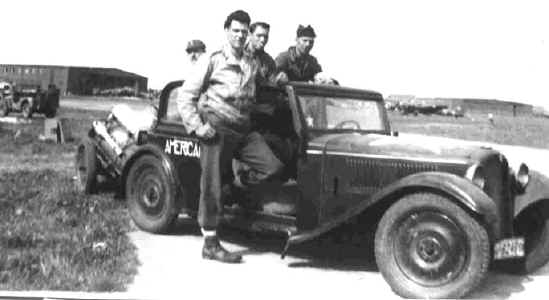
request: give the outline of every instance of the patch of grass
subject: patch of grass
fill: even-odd
[[[38,171],[20,171],[12,173],[0,173],[0,250],[0,290],[35,290],[123,291],[136,272],[137,261],[136,250],[126,235],[130,229],[130,219],[123,203],[105,195],[87,196],[76,191],[68,174],[47,169]]]
[[[0,153],[17,153],[18,155],[41,154],[56,154],[73,152],[77,144],[86,136],[91,126],[92,121],[106,117],[109,113],[98,111],[89,111],[77,109],[63,108],[59,110],[58,118],[63,120],[64,130],[70,133],[65,144],[58,144],[54,141],[40,141],[39,136],[44,134],[44,118],[32,118],[32,122],[27,124],[23,123],[14,124],[0,123]]]
[[[57,117],[65,119],[73,138],[63,145],[39,140],[39,135],[44,133],[44,119],[34,117],[30,124],[12,124],[0,123],[0,290],[43,290],[104,291],[123,291],[136,274],[138,262],[135,248],[126,234],[130,229],[130,218],[123,202],[115,200],[112,194],[84,195],[75,190],[72,180],[73,175],[72,160],[77,145],[88,132],[92,120],[106,117],[106,113],[63,108]]]
[[[493,123],[488,120],[487,115],[474,114],[461,118],[457,118],[434,115],[421,115],[417,116],[407,115],[402,115],[396,112],[390,112],[389,117],[391,121],[393,130],[405,133],[414,133],[447,137],[478,141],[485,141],[504,144],[527,146],[541,148],[549,148],[549,119],[545,118],[529,116],[516,116],[518,117],[495,115],[493,119]]]

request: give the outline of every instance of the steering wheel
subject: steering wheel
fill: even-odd
[[[336,126],[335,124],[335,129],[361,129],[360,126],[360,125],[357,121],[353,120],[346,120],[339,122]]]

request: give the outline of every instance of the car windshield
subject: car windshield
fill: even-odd
[[[372,131],[384,131],[385,125],[381,109],[383,109],[382,104],[376,101],[370,101],[363,99],[357,99],[341,97],[311,96],[299,96],[300,103],[304,113],[305,119],[309,129],[318,130],[349,130]]]

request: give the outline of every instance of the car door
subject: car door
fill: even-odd
[[[195,137],[187,134],[178,111],[176,101],[178,89],[182,85],[182,81],[177,81],[169,84],[162,92],[159,105],[157,125],[149,139],[154,144],[160,148],[167,155],[174,166],[178,177],[179,183],[185,192],[185,196],[187,200],[188,209],[194,211],[198,211],[198,200],[200,193],[200,176],[201,172],[200,161],[200,147],[199,140]]]
[[[322,200],[321,188],[322,180],[322,163],[323,159],[322,155],[322,151],[309,144],[309,139],[306,120],[305,120],[299,98],[295,90],[291,85],[286,87],[288,97],[289,105],[292,112],[292,121],[297,135],[298,143],[297,176],[297,181],[301,196],[298,200],[296,215],[296,224],[299,230],[309,230],[318,226],[320,221],[321,206]]]

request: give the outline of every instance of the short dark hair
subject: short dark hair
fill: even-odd
[[[264,22],[256,22],[250,25],[250,32],[253,33],[257,27],[261,27],[267,30],[270,30],[270,25],[268,23]]]
[[[251,21],[250,17],[248,13],[242,10],[237,10],[228,15],[225,21],[224,25],[224,29],[225,29],[229,28],[233,20],[242,23],[246,24],[249,26]]]

